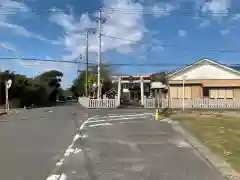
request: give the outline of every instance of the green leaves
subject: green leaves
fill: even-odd
[[[59,71],[55,70],[53,70],[45,72],[34,78],[30,78],[25,75],[15,73],[8,70],[9,71],[0,72],[0,84],[1,88],[0,95],[2,97],[0,103],[3,104],[5,103],[5,81],[9,79],[12,79],[12,85],[10,89],[9,90],[9,100],[18,99],[20,100],[21,106],[21,107],[26,106],[33,104],[38,105],[45,105],[52,102],[56,102],[56,100],[60,92],[61,84],[61,79],[63,75],[63,73]]]
[[[85,95],[85,87],[86,81],[85,83],[86,77],[86,70],[84,70],[73,82],[71,89],[75,97],[76,96],[81,96]],[[104,92],[112,88],[111,75],[111,69],[109,65],[105,66],[103,65],[101,68],[101,78],[103,78],[103,82],[102,93],[106,93]],[[90,68],[89,66],[88,77],[88,81],[87,86],[88,84],[89,93],[90,93],[94,90],[91,86],[95,83],[97,83],[97,66],[91,66]]]
[[[165,79],[166,75],[166,72],[158,72],[160,73],[155,73],[150,76],[152,77],[150,77],[152,82],[161,82],[165,84],[166,82],[166,77]]]

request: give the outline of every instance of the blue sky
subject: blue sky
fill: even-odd
[[[240,53],[240,45],[238,33],[240,29],[240,2],[236,0],[122,0],[70,0],[66,2],[65,0],[27,0],[23,1],[5,0],[0,0],[0,46],[1,44],[0,53],[1,57],[18,57],[48,59],[53,59],[71,61],[75,59],[81,54],[84,56],[84,36],[80,33],[89,28],[97,28],[95,11],[101,7],[105,10],[103,14],[107,21],[102,26],[102,60],[110,62],[114,64],[132,64],[145,63],[154,64],[158,63],[163,64],[186,64],[191,63],[203,57],[219,61],[223,63],[234,64],[240,63],[238,58]],[[9,69],[32,76],[34,76],[46,70],[55,69],[61,70],[64,74],[63,86],[68,87],[76,76],[76,65],[67,63],[33,62],[27,62],[20,59],[16,60],[3,60],[1,62],[1,70]],[[167,71],[180,67],[172,66],[148,66],[142,67],[131,65],[133,66],[117,66],[114,68],[115,72],[131,74],[140,73],[150,73],[160,71]],[[97,62],[97,41],[96,34],[89,34],[89,62]],[[220,52],[217,50],[230,50],[234,52]],[[211,49],[217,51],[209,51]]]

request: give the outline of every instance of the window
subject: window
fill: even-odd
[[[210,92],[208,87],[203,87],[203,97],[209,97],[210,96]]]
[[[218,98],[223,99],[226,97],[226,90],[224,89],[218,89]]]
[[[179,98],[177,99],[183,98],[183,87],[181,86],[177,87],[171,87],[170,90],[170,94],[171,98]],[[192,97],[191,86],[185,86],[184,89],[184,98],[190,99]]]
[[[185,98],[191,99],[190,98],[192,97],[192,93],[191,88],[192,90],[191,86],[186,86],[184,92],[185,90],[185,96],[184,94]]]
[[[233,89],[229,88],[214,88],[210,89],[210,98],[219,99],[232,99],[233,97]]]
[[[170,87],[170,97],[173,98],[178,98],[178,87]]]
[[[182,98],[183,96],[182,91],[183,93],[182,89],[184,88],[180,87],[177,87],[177,98]]]
[[[218,98],[218,90],[216,89],[211,89],[209,90],[210,96],[209,97],[214,99]]]
[[[234,97],[233,94],[233,89],[226,89],[226,98],[228,99],[232,99]]]

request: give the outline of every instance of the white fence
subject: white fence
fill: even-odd
[[[87,108],[117,108],[119,104],[118,105],[118,100],[116,99],[92,99],[84,97],[79,97],[78,102],[82,105]]]
[[[155,108],[156,106],[156,102],[155,98],[151,98],[147,99],[149,98],[144,98],[144,108]]]
[[[183,108],[183,105],[186,109],[190,108],[194,108],[198,109],[199,108],[214,109],[236,109],[240,108],[240,98],[239,100],[235,99],[193,99],[195,100],[189,99],[184,99],[184,102],[183,99],[171,99],[167,102],[169,102],[169,108]]]

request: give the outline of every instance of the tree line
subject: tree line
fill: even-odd
[[[75,80],[74,78],[73,84],[70,89],[73,94],[74,97],[85,96],[89,97],[90,96],[94,96],[94,93],[96,93],[97,88],[93,86],[93,85],[97,83],[97,66],[92,66],[88,68],[88,72],[86,72],[86,69],[83,70]],[[111,75],[113,71],[113,70],[110,65],[104,64],[101,68],[101,83],[102,85],[101,89],[103,95],[104,94],[112,88],[114,87],[114,84],[112,82]],[[88,82],[86,83],[86,73],[88,73]],[[86,85],[88,86],[88,91],[86,95],[86,92]]]
[[[97,89],[92,85],[97,83],[97,66],[92,66],[88,68],[88,80],[87,84],[88,88],[88,92],[86,95],[86,69],[83,70],[74,80],[71,87],[67,89],[62,89],[61,84],[63,74],[62,72],[55,70],[44,72],[35,77],[27,77],[26,75],[17,73],[9,70],[0,72],[0,105],[5,105],[6,99],[5,83],[8,79],[12,79],[12,85],[8,92],[10,107],[21,107],[34,105],[35,106],[46,106],[54,103],[58,100],[62,101],[66,100],[66,96],[71,96],[76,98],[80,96],[91,96],[95,93]],[[104,64],[101,68],[101,72],[102,94],[104,94],[108,91],[114,88],[117,90],[117,84],[112,83],[111,75],[114,71],[110,64]],[[152,74],[151,79],[153,81],[160,81],[164,83],[166,74],[167,73],[162,72],[158,73]]]
[[[8,91],[8,97],[10,105],[13,108],[18,107],[22,107],[26,106],[28,107],[33,105],[36,106],[45,106],[56,102],[57,98],[61,97],[64,92],[61,86],[61,78],[63,77],[63,73],[59,71],[55,70],[48,71],[41,74],[35,77],[27,77],[26,75],[17,73],[9,70],[0,72],[0,103],[2,106],[5,105],[6,100],[6,96],[5,83],[8,79],[12,79],[12,84]]]

